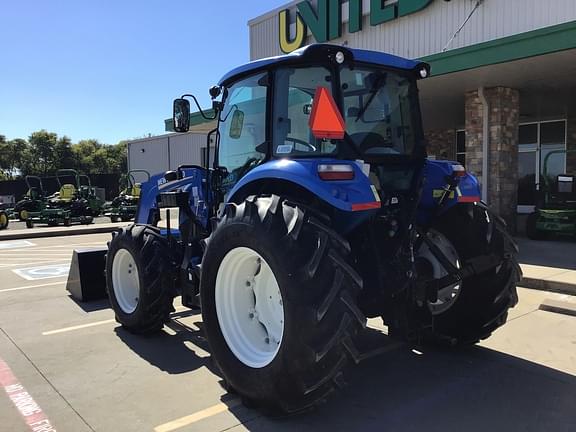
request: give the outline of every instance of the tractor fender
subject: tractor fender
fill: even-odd
[[[447,178],[453,177],[454,171],[454,165],[459,165],[459,162],[449,161],[427,160],[424,169],[424,181],[421,199],[419,206],[418,222],[425,223],[437,207],[439,198],[447,184]],[[446,202],[442,211],[444,212],[459,204],[473,203],[477,203],[481,202],[481,192],[479,182],[475,176],[467,172],[467,173],[459,178],[457,187]]]
[[[226,202],[234,202],[250,184],[264,181],[277,180],[290,183],[305,189],[329,205],[341,211],[348,212],[375,210],[380,209],[380,201],[368,178],[356,162],[333,159],[282,159],[267,162],[253,169],[241,178],[229,192],[226,197]],[[352,166],[354,170],[354,178],[350,180],[324,181],[318,176],[318,167],[322,164],[346,164]]]

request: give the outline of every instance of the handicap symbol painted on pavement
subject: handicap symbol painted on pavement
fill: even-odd
[[[0,250],[16,249],[26,247],[37,246],[33,243],[25,240],[19,240],[17,241],[1,241],[0,244]]]
[[[17,274],[21,277],[27,280],[35,280],[53,278],[60,277],[64,277],[68,275],[70,267],[70,263],[66,264],[51,265],[39,267],[19,269],[14,269],[13,272]]]

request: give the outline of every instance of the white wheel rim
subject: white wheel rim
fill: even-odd
[[[429,309],[433,315],[438,315],[445,312],[453,306],[461,292],[461,282],[447,286],[439,290],[437,302],[428,302]],[[453,245],[444,235],[437,231],[432,229],[427,234],[429,239],[434,243],[453,265],[457,268],[461,267],[458,253]],[[447,271],[430,250],[424,242],[418,252],[418,257],[425,259],[431,264],[433,272],[432,275],[434,279],[439,279],[448,275]]]
[[[229,348],[242,363],[253,368],[262,368],[271,363],[280,349],[284,330],[284,309],[282,296],[274,273],[265,259],[255,251],[246,247],[240,247],[230,250],[220,264],[217,274],[215,288],[215,302],[218,321],[225,340]]]
[[[126,249],[119,249],[114,256],[112,271],[112,280],[115,297],[118,304],[124,313],[129,314],[133,313],[138,305],[140,292],[140,283],[138,269],[131,253]]]

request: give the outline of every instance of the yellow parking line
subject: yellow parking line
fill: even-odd
[[[63,333],[92,327],[107,324],[114,323],[117,321],[114,319],[108,319],[110,320],[105,320],[91,323],[62,328],[60,329],[43,332],[42,335],[46,336]],[[183,311],[188,309],[183,306],[175,307],[175,312]]]
[[[79,325],[45,332],[42,333],[42,335],[46,336],[63,333],[91,327],[97,326],[105,324],[108,324],[116,322],[115,319],[110,319],[108,320],[100,321],[87,324]]]
[[[237,406],[242,402],[236,398],[225,403],[220,403],[198,412],[155,427],[153,432],[170,432],[219,414]]]
[[[13,288],[5,289],[0,290],[0,293],[5,292],[24,290],[43,287],[58,285],[64,284],[66,281],[62,280],[61,281],[43,284],[26,286]]]

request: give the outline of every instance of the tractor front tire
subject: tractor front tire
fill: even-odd
[[[132,333],[141,334],[151,333],[160,330],[169,319],[169,315],[173,310],[173,299],[175,295],[175,274],[174,270],[175,264],[171,262],[171,252],[167,241],[156,228],[144,225],[131,225],[114,233],[106,258],[106,278],[108,295],[117,320],[125,329]]]
[[[321,216],[316,217],[304,209],[277,196],[248,197],[241,205],[228,204],[223,217],[208,242],[202,264],[201,279],[201,296],[203,320],[213,359],[220,369],[227,387],[238,393],[247,406],[257,407],[270,414],[281,414],[297,412],[314,407],[342,384],[342,371],[357,351],[353,344],[359,329],[365,326],[366,318],[356,305],[356,298],[362,286],[362,280],[346,261],[350,251],[348,242],[328,227]]]
[[[459,285],[457,295],[452,306],[433,317],[433,332],[430,339],[434,342],[442,344],[461,345],[472,344],[487,338],[498,328],[506,322],[509,309],[515,306],[518,300],[516,286],[521,278],[521,272],[517,258],[517,248],[511,237],[507,234],[504,222],[481,205],[470,204],[455,207],[439,218],[439,222],[434,226],[434,230],[441,233],[451,243],[457,254],[460,266],[466,266],[467,262],[477,257],[491,255],[496,256],[499,261],[497,265],[476,275],[464,278]]]

